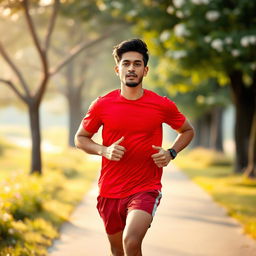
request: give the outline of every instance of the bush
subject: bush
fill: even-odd
[[[47,249],[51,244],[53,239],[57,238],[59,229],[61,224],[68,219],[71,212],[74,207],[82,198],[97,173],[95,170],[97,165],[89,164],[84,155],[75,150],[66,150],[63,153],[47,155],[42,176],[34,175],[29,175],[27,170],[19,170],[20,166],[20,158],[12,159],[12,165],[17,167],[15,171],[1,170],[0,193],[0,256],[24,256],[40,256],[47,255]],[[23,149],[17,148],[10,148],[5,150],[4,155],[0,156],[0,165],[2,169],[6,163],[6,156],[23,154]]]

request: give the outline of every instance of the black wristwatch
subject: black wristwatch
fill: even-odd
[[[175,159],[177,155],[177,152],[172,148],[168,149],[168,150],[173,160],[174,159]]]

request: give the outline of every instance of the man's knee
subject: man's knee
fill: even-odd
[[[123,248],[115,247],[116,246],[111,246],[111,252],[112,254],[110,255],[115,256],[124,256],[124,253]]]
[[[124,247],[126,253],[128,252],[132,252],[134,253],[139,252],[141,247],[141,243],[140,239],[136,236],[132,235],[129,235],[125,236],[123,241]]]
[[[112,256],[124,256],[124,252],[123,248],[122,243],[120,240],[121,243],[117,243],[112,241],[112,244],[110,241],[110,244]]]

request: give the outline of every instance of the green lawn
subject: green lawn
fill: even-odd
[[[43,152],[43,176],[29,175],[30,150],[12,145],[0,137],[0,255],[4,256],[8,255],[17,256],[47,255],[47,249],[52,243],[53,239],[58,238],[60,225],[68,219],[72,211],[82,198],[96,177],[99,163],[90,161],[86,157],[84,153],[75,149],[62,148],[61,152],[49,153]],[[63,137],[59,135],[58,139],[63,141]]]
[[[181,157],[176,163],[190,178],[208,192],[213,198],[217,202],[226,208],[229,215],[237,219],[244,227],[244,231],[255,239],[256,239],[256,180],[252,180],[240,175],[235,175],[233,172],[233,168],[231,164],[228,164],[231,160],[225,156],[209,151],[202,149],[198,149]]]

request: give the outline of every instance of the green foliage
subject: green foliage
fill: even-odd
[[[85,23],[88,27],[89,26],[94,33],[101,33],[105,32],[115,25],[127,25],[127,21],[121,16],[117,16],[118,12],[114,10],[109,12],[110,11],[106,11],[106,5],[101,1],[87,0],[89,1],[69,0],[71,1],[66,1],[62,3],[60,11],[61,15],[67,18],[72,19],[78,20]],[[125,32],[120,30],[119,34],[120,33]]]
[[[140,37],[143,37],[152,49],[151,53],[159,58],[156,67],[156,75],[161,85],[172,87],[176,85],[179,91],[186,90],[194,84],[199,84],[204,80],[212,77],[217,78],[219,84],[229,84],[228,74],[235,70],[241,70],[244,74],[244,79],[247,80],[247,86],[251,85],[253,73],[255,73],[256,67],[255,57],[256,33],[256,21],[255,17],[256,9],[256,1],[233,1],[207,0],[176,0],[170,1],[166,0],[160,1],[149,0],[139,1],[127,1],[123,0],[115,1],[116,5],[109,0],[104,0],[105,7],[105,12],[111,11],[115,11],[121,16],[127,17],[127,19],[134,23],[134,29]]]
[[[11,155],[26,154],[27,150],[16,147],[5,148],[0,160],[1,171],[0,190],[0,256],[10,255],[14,256],[27,255],[47,255],[47,249],[52,243],[53,239],[57,238],[60,226],[64,221],[68,220],[70,214],[75,205],[80,201],[94,179],[97,172],[95,171],[97,164],[91,163],[86,160],[84,154],[75,150],[68,149],[58,154],[46,154],[45,166],[45,171],[43,176],[33,175],[28,175],[26,169],[21,169],[20,158],[12,157],[12,170],[5,171],[5,167],[9,164],[4,160]]]
[[[86,1],[68,1],[62,5],[62,13],[66,15],[75,17],[75,16],[82,20],[86,20],[87,21],[93,18],[94,16],[99,14],[99,10],[97,6],[96,1],[90,0]]]

